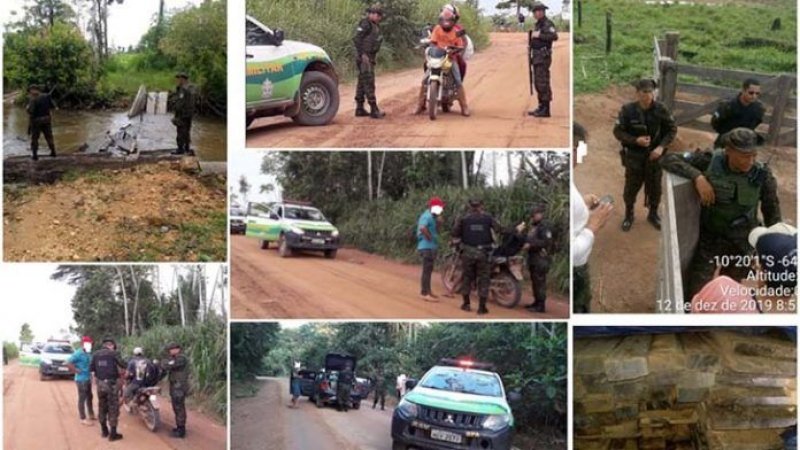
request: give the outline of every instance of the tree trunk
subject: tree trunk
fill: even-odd
[[[177,271],[177,266],[174,269],[174,274],[177,278],[178,299],[179,303],[179,307],[181,318],[181,323],[182,327],[186,327],[186,318],[184,301],[183,301],[181,285],[180,280],[180,275]]]
[[[138,307],[140,291],[140,287],[141,285],[134,272],[132,264],[128,266],[131,274],[132,280],[135,290],[134,305],[132,319],[131,323],[132,327],[131,333],[134,335],[136,334],[137,324],[137,320],[140,325],[140,320],[138,316]]]
[[[373,200],[372,177],[372,161],[371,156],[372,152],[367,150],[367,171],[368,193],[368,197],[369,201]]]
[[[463,189],[468,189],[469,185],[468,180],[468,174],[466,156],[466,152],[461,150],[460,154],[461,160],[461,167],[462,177]]]
[[[475,174],[474,179],[473,185],[478,185],[480,175],[482,167],[482,165],[486,151],[481,151],[476,170]]]
[[[507,162],[508,182],[508,186],[512,186],[514,181],[513,171],[512,160],[511,156],[512,152],[508,151],[506,153]]]
[[[123,296],[124,315],[125,327],[126,336],[130,336],[129,318],[128,309],[128,304],[126,291],[125,286],[125,282],[123,274],[119,266],[115,266],[117,273],[119,277]]]
[[[378,174],[377,182],[376,197],[378,198],[382,198],[382,174],[384,170],[385,162],[386,151],[383,151],[382,154],[381,161]]]

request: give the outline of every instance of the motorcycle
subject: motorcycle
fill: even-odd
[[[450,47],[443,49],[430,45],[430,38],[425,38],[420,41],[420,46],[425,46],[426,78],[428,80],[427,99],[429,116],[430,120],[436,120],[436,116],[438,111],[438,107],[441,106],[442,111],[446,113],[450,111],[457,96],[457,87],[451,72],[452,66],[455,62],[453,61],[451,56],[456,53],[463,51],[461,47]]]
[[[504,252],[499,252],[497,247],[490,256],[491,260],[489,299],[507,308],[514,308],[521,300],[524,260],[522,255],[500,256]],[[451,293],[460,291],[463,278],[463,274],[461,266],[461,251],[459,243],[451,246],[451,251],[445,257],[444,269],[442,273],[442,281],[446,289]]]
[[[143,420],[150,431],[156,432],[160,425],[160,413],[159,396],[162,388],[156,386],[138,389],[134,395],[133,399],[127,403],[123,403],[125,410],[131,415],[139,415]]]

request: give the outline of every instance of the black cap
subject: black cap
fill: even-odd
[[[531,216],[532,216],[538,213],[544,213],[546,210],[546,204],[540,203],[534,205],[531,210]]]
[[[478,207],[483,205],[483,203],[482,199],[478,198],[470,198],[468,201],[469,206],[475,208],[473,207]]]
[[[658,85],[656,81],[651,78],[643,78],[634,82],[633,85],[637,91],[644,92],[651,92],[656,89]]]
[[[531,9],[532,11],[541,10],[545,10],[549,9],[546,5],[541,2],[537,1],[535,1]]]
[[[178,72],[175,76],[175,78],[180,78],[187,79],[187,81],[189,77],[187,73],[183,72]]]
[[[171,343],[169,343],[166,348],[167,350],[171,350],[176,348],[180,349],[182,348],[179,343],[173,342]]]
[[[39,85],[35,84],[30,84],[28,88],[28,92],[32,91],[33,90],[41,91],[41,87]]]
[[[110,337],[104,337],[102,341],[102,344],[111,343],[114,345],[116,345],[116,343],[114,339]]]
[[[749,128],[740,127],[732,130],[725,134],[721,138],[721,142],[724,147],[731,147],[743,153],[752,153],[756,152],[759,141],[757,133]]]

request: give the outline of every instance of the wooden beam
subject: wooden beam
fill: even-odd
[[[677,86],[677,76],[676,63],[668,58],[663,58],[659,63],[660,80],[661,84],[659,88],[659,100],[667,106],[671,111],[673,108]]]
[[[778,145],[781,130],[790,91],[796,83],[796,77],[790,77],[785,75],[781,75],[778,84],[777,92],[778,96],[773,107],[772,116],[770,122],[770,127],[767,142],[774,145]]]
[[[737,95],[740,91],[737,89],[710,85],[678,82],[677,95],[686,94],[706,96],[717,97],[721,99],[730,99]],[[761,101],[767,105],[772,105],[777,97],[776,94],[762,86],[762,92]],[[789,96],[787,107],[793,107],[797,100],[797,96]]]
[[[716,109],[720,101],[715,99],[711,102],[700,104],[678,100],[675,101],[673,111],[681,111],[674,114],[676,123],[680,125],[694,119],[708,114],[712,114]]]
[[[695,76],[714,81],[730,82],[734,81],[740,83],[747,78],[754,78],[761,82],[763,87],[769,81],[777,77],[775,74],[768,74],[749,71],[704,67],[696,65],[683,63],[678,63],[678,70],[681,75],[686,75]],[[796,80],[796,77],[789,75],[781,75],[788,76]]]
[[[672,31],[674,32],[667,32],[665,36],[665,49],[664,56],[673,60],[677,62],[679,41],[680,36],[679,32]]]

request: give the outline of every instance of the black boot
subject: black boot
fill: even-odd
[[[123,439],[123,435],[118,433],[116,427],[112,426],[111,431],[108,437],[109,442],[110,441],[115,441]]]
[[[185,426],[178,426],[178,427],[174,429],[173,428],[172,437],[179,438],[185,438],[186,430],[185,431]]]
[[[109,437],[109,430],[106,423],[104,422],[102,423],[101,424],[101,435],[104,439],[105,438]]]
[[[543,313],[545,312],[545,301],[539,302],[533,301],[535,302],[530,305],[526,306],[527,310],[532,312]]]
[[[550,117],[551,115],[550,113],[549,102],[542,102],[537,109],[531,112],[529,112],[529,114],[535,117]]]
[[[382,111],[380,111],[376,102],[371,102],[369,103],[370,107],[370,117],[374,119],[381,119],[385,117],[385,113]]]
[[[653,227],[658,230],[661,230],[661,220],[659,216],[656,208],[651,208],[649,211],[647,218],[648,222],[650,222]]]
[[[633,220],[634,222],[634,217],[633,208],[631,207],[626,207],[626,210],[625,217],[622,224],[622,230],[625,232],[629,231],[632,226]]]
[[[56,150],[54,150],[50,152],[50,157],[56,157],[57,155],[55,151]]]
[[[482,296],[479,300],[479,308],[477,312],[478,315],[482,315],[490,313],[486,307],[487,298]]]
[[[357,101],[356,103],[355,116],[358,117],[366,117],[370,115],[364,107],[364,102],[362,101]]]
[[[469,312],[470,311],[471,311],[470,303],[470,299],[468,295],[464,295],[463,297],[463,301],[461,306],[461,310]]]

